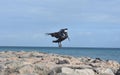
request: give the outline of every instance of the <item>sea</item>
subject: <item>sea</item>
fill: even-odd
[[[93,48],[79,47],[65,47],[61,48],[55,47],[25,47],[19,46],[21,47],[17,46],[0,46],[0,50],[1,52],[4,51],[34,51],[46,53],[53,54],[68,55],[68,56],[71,55],[69,56],[80,57],[88,57],[95,58],[99,58],[103,60],[114,60],[120,62],[120,48]]]

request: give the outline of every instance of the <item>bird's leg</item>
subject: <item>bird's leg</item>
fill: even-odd
[[[61,42],[58,42],[59,48],[63,47],[62,46]]]

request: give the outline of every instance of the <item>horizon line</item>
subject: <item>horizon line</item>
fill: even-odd
[[[65,46],[61,48],[105,48],[110,49],[108,48],[113,49],[120,49],[120,48],[116,47],[74,47],[76,46],[72,47]],[[49,47],[58,48],[60,47],[50,46],[0,46],[1,47]]]

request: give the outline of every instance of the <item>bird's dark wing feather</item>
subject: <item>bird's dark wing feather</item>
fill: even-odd
[[[59,39],[52,41],[55,43],[61,42],[67,38],[67,37],[63,38],[57,38]]]
[[[47,35],[51,35],[52,37],[59,38],[60,37],[58,32],[53,32],[55,33],[47,33]]]

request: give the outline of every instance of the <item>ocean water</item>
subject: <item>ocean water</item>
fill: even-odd
[[[114,60],[120,62],[120,48],[85,48],[71,47],[58,48],[56,47],[12,47],[14,46],[10,47],[6,47],[4,46],[2,47],[1,45],[0,50],[1,51],[35,51],[53,54],[54,53],[55,54],[70,55],[76,57],[87,57],[96,58],[100,58],[104,60]]]

